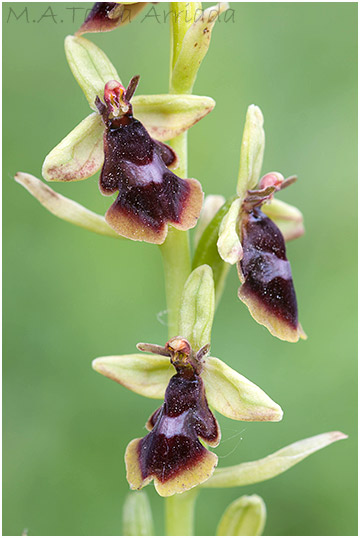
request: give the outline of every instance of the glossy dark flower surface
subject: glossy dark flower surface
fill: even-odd
[[[105,86],[105,104],[98,101],[97,105],[105,123],[104,149],[105,158],[100,177],[100,190],[105,196],[118,192],[117,198],[108,211],[105,218],[111,227],[120,234],[131,239],[160,244],[166,239],[168,222],[182,231],[194,227],[201,210],[203,195],[199,182],[193,179],[181,179],[167,167],[176,165],[176,155],[170,147],[151,138],[142,123],[133,117],[130,101],[134,88],[126,90],[118,83],[112,81]]]
[[[135,439],[128,445],[125,457],[127,468],[127,479],[133,489],[140,489],[154,479],[156,489],[160,495],[167,496],[185,491],[207,480],[211,475],[217,463],[217,456],[206,449],[199,439],[211,446],[218,446],[220,439],[220,430],[216,420],[209,408],[207,401],[203,382],[193,363],[201,364],[201,359],[198,353],[198,359],[192,354],[190,346],[190,353],[185,352],[182,343],[187,341],[179,339],[174,339],[177,346],[176,352],[170,348],[171,361],[178,372],[171,378],[165,394],[164,404],[157,410],[153,414],[147,422],[147,427],[150,433],[141,439]],[[169,348],[165,347],[163,353],[167,354]],[[179,343],[183,347],[179,350]]]
[[[298,306],[292,276],[290,264],[286,256],[285,241],[281,232],[275,223],[261,211],[260,206],[267,200],[273,196],[274,192],[292,183],[296,178],[290,178],[282,183],[277,181],[270,184],[270,179],[265,175],[266,181],[260,182],[261,189],[257,191],[248,191],[248,195],[243,204],[240,233],[243,250],[243,255],[237,266],[240,279],[243,284],[239,290],[239,297],[247,306],[255,319],[266,326],[275,336],[288,341],[296,341],[305,335],[298,320]]]

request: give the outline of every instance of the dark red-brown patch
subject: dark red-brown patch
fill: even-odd
[[[243,257],[239,264],[239,268],[244,280],[241,290],[242,294],[255,298],[268,311],[295,329],[298,327],[298,317],[297,302],[293,283],[290,264],[286,257],[285,241],[280,231],[273,221],[266,216],[260,209],[255,208],[244,217],[242,223],[242,234]]]
[[[167,168],[176,158],[174,152],[168,147],[153,140],[140,122],[134,118],[126,116],[126,122],[116,125],[116,120],[112,121],[104,133],[104,149],[105,159],[100,178],[100,189],[103,194],[108,195],[118,191],[118,196],[111,209],[113,220],[117,213],[126,215],[138,222],[139,226],[151,228],[155,231],[160,231],[168,221],[175,223],[179,223],[188,200],[190,192],[189,182],[180,178]]]
[[[198,439],[200,437],[209,444],[215,447],[219,442],[220,432],[216,420],[208,406],[202,379],[194,373],[186,378],[179,373],[172,377],[166,391],[164,404],[152,416],[147,424],[154,429],[138,443],[138,455],[142,478],[155,477],[163,483],[186,471],[198,465],[201,460],[205,458],[208,452]]]
[[[91,32],[101,32],[110,31],[117,27],[120,23],[123,12],[123,7],[116,2],[95,2],[88,16],[76,34],[81,34]]]

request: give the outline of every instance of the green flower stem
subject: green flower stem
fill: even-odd
[[[191,271],[191,264],[189,238],[189,234],[170,227],[165,243],[160,247],[163,259],[167,307],[168,311],[168,328],[169,338],[178,335],[180,305],[184,285]],[[197,488],[190,491],[166,498],[165,506],[166,516],[166,536],[194,536],[194,512]],[[171,52],[169,94],[174,93],[171,82],[173,69],[180,50],[184,36],[192,21],[192,12],[198,7],[198,3],[171,2],[171,8],[172,14],[170,18]],[[175,149],[179,159],[179,164],[175,172],[181,177],[187,178],[187,132],[185,132],[170,141],[170,145]],[[190,16],[184,16],[185,10],[190,8]]]
[[[193,488],[193,489],[182,494],[174,495],[166,499],[166,526],[167,536],[194,536],[194,515],[195,503],[198,493],[198,488]]]
[[[189,239],[188,232],[179,231],[170,226],[166,240],[160,248],[162,253],[165,279],[166,298],[168,315],[168,335],[169,339],[178,335],[178,325],[181,300],[184,285],[191,271],[191,263]],[[187,131],[170,141],[170,145],[175,149],[179,159],[179,164],[176,170],[177,175],[181,177],[187,177]]]
[[[178,335],[178,326],[180,306],[183,288],[191,269],[189,241],[187,232],[183,232],[169,227],[169,231],[166,240],[160,248],[161,248],[165,278],[165,284],[168,319],[168,335],[169,339]]]

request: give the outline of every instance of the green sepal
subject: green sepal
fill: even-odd
[[[337,441],[348,438],[343,432],[334,431],[318,435],[293,443],[262,459],[244,463],[237,465],[216,469],[214,475],[201,487],[218,488],[224,488],[249,485],[264,481],[272,478],[281,474],[315,452]]]
[[[213,322],[215,306],[215,294],[212,270],[208,265],[201,265],[192,271],[187,280],[184,286],[179,319],[179,334],[188,340],[194,351],[198,351],[205,345],[210,343],[211,337],[211,331]]]
[[[124,386],[132,391],[148,398],[164,399],[165,391],[170,379],[176,372],[168,357],[153,354],[149,355],[140,353],[117,356],[111,356],[99,357],[92,362],[92,366],[94,370]]]
[[[121,81],[115,68],[103,51],[92,42],[82,37],[78,37],[69,35],[65,39],[65,50],[67,61],[74,76],[84,93],[91,108],[96,111],[95,100],[97,95],[101,99],[103,99],[105,84],[111,80]]]
[[[263,390],[246,378],[234,370],[222,361],[214,357],[205,357],[202,376],[206,389],[207,398],[212,407],[225,416],[234,420],[245,421],[264,421],[277,422],[282,420],[283,414],[281,407],[272,400]]]
[[[257,495],[248,496],[244,495],[230,504],[225,511],[219,523],[217,530],[217,536],[260,536],[263,532],[266,520],[266,507],[262,498]]]
[[[221,259],[218,251],[217,244],[219,233],[220,225],[223,219],[236,197],[232,197],[222,206],[208,225],[202,234],[198,242],[194,255],[192,269],[204,264],[209,265],[212,269],[215,288],[216,300],[216,304],[218,304],[220,298],[224,287],[227,274],[230,266]]]
[[[188,95],[161,94],[159,95],[141,95],[133,97],[132,102],[135,117],[142,122],[153,138],[162,141],[166,141],[176,137],[191,127],[212,111],[215,105],[215,101],[211,98],[206,96]]]
[[[286,242],[287,241],[292,240],[302,236],[305,232],[303,221],[303,215],[299,209],[283,201],[274,198],[269,202],[265,203],[262,207],[262,211],[275,222],[275,223],[279,228]]]
[[[123,508],[123,536],[154,536],[154,531],[153,518],[150,504],[146,492],[142,491],[140,492],[132,492],[127,495]]]
[[[92,113],[78,124],[45,158],[42,169],[42,176],[48,181],[76,181],[86,179],[96,173],[101,167],[104,160],[103,141],[104,125],[99,114]]]
[[[240,160],[237,188],[237,194],[242,201],[246,194],[247,190],[255,188],[259,180],[262,166],[265,146],[265,134],[263,126],[264,120],[261,110],[257,105],[250,105],[247,110],[245,123],[241,145]]]

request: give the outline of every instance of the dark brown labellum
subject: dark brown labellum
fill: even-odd
[[[211,474],[217,462],[216,455],[208,451],[198,439],[200,436],[209,446],[217,446],[220,439],[220,431],[216,420],[208,406],[202,380],[194,371],[190,377],[178,373],[172,377],[166,391],[164,404],[149,419],[147,426],[151,431],[146,437],[132,441],[127,448],[126,460],[129,482],[133,488],[139,489],[151,480],[155,478],[155,487],[160,494],[165,496],[184,491],[206,480]]]
[[[110,226],[120,234],[131,239],[161,244],[166,239],[168,223],[181,230],[187,230],[195,225],[201,210],[203,195],[199,182],[193,179],[181,179],[167,168],[176,164],[176,155],[170,147],[151,138],[142,123],[133,117],[130,103],[126,99],[126,94],[123,87],[114,81],[110,81],[105,88],[105,104],[97,102],[98,108],[103,117],[106,128],[104,135],[104,162],[100,177],[100,190],[105,195],[111,195],[117,191],[117,198],[106,214],[106,219]]]
[[[258,208],[254,208],[243,216],[241,228],[241,232],[243,251],[243,258],[238,264],[239,275],[243,284],[239,290],[239,297],[248,306],[251,313],[256,320],[267,327],[271,333],[282,339],[296,342],[303,333],[298,321],[298,313],[296,296],[293,283],[290,264],[286,257],[285,241],[280,231],[274,222],[270,219]]]

